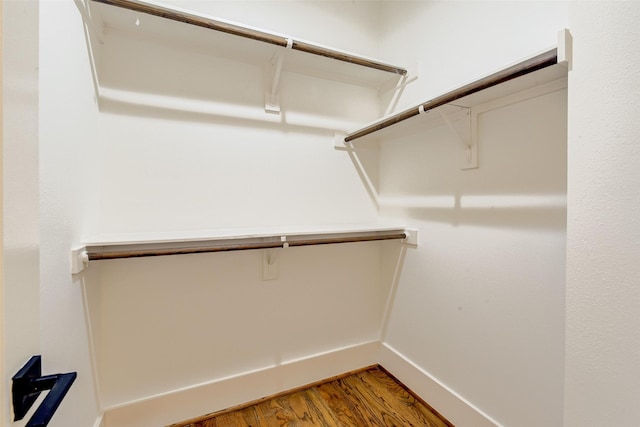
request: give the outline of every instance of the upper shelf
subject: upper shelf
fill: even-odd
[[[344,139],[344,143],[349,143],[390,127],[413,117],[423,114],[440,107],[449,106],[455,103],[455,107],[467,108],[525,90],[566,76],[570,59],[570,36],[567,30],[562,30],[559,34],[557,47],[544,52],[448,92],[401,112],[385,117],[346,135]]]
[[[169,41],[185,43],[191,46],[201,46],[217,55],[249,63],[260,64],[266,63],[272,59],[275,53],[287,48],[286,69],[316,76],[343,79],[355,83],[370,85],[378,85],[392,78],[397,78],[408,74],[406,69],[371,58],[309,42],[296,38],[169,6],[137,0],[92,0],[88,2],[89,14],[96,27],[105,31],[116,30]]]

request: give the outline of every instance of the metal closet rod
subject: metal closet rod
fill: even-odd
[[[133,0],[93,0],[93,1],[138,12],[152,15],[233,35],[283,47],[287,47],[290,39],[292,43],[291,49],[308,53],[387,72],[400,75],[407,75],[407,69],[356,56],[326,48],[309,43],[241,26],[159,6]]]
[[[86,253],[87,261],[159,256],[204,253],[246,250],[264,249],[288,247],[361,242],[392,240],[402,240],[407,238],[407,233],[403,231],[399,232],[394,231],[389,233],[374,233],[349,236],[339,236],[320,238],[294,238],[290,237],[285,241],[247,242],[234,243],[224,242],[208,245],[198,245],[178,247],[120,250],[101,250],[88,247]]]
[[[428,111],[488,88],[525,75],[550,66],[557,64],[557,49],[555,48],[512,66],[437,97],[419,105],[389,117],[357,131],[348,134],[343,141],[350,142],[391,126]]]

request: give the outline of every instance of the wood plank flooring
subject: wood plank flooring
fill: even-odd
[[[172,427],[245,427],[352,426],[356,427],[379,426],[409,426],[454,427],[427,404],[413,394],[403,385],[380,367],[376,366],[341,377],[284,394],[264,399],[247,405],[229,409],[170,426]]]

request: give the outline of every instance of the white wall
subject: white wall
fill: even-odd
[[[337,48],[372,57],[378,57],[379,49],[378,43],[380,36],[378,24],[381,19],[378,6],[375,2],[342,0],[334,1],[320,1],[236,0],[209,1],[195,0],[170,0],[161,3],[171,4],[184,9],[191,10],[247,25]]]
[[[379,251],[377,243],[291,249],[278,254],[280,274],[279,280],[263,282],[261,277],[262,251],[185,256],[172,260],[157,258],[105,263],[101,266],[101,319],[102,325],[99,360],[103,402],[108,407],[256,370],[278,368],[295,360],[350,346],[377,340],[384,298],[376,267]],[[220,409],[218,400],[226,402],[226,396],[210,399],[211,410]],[[303,380],[284,377],[279,380],[290,387]],[[251,389],[247,389],[245,401],[258,398]],[[307,383],[321,378],[304,378]]]
[[[463,170],[458,169],[458,143],[445,125],[430,128],[413,123],[380,139],[380,214],[385,217],[401,218],[420,230],[419,248],[407,252],[395,295],[394,305],[383,342],[391,349],[498,424],[508,426],[562,426],[563,413],[565,229],[566,199],[566,90],[560,90],[479,114],[479,169]],[[411,2],[397,8],[397,4],[386,4],[382,51],[419,61],[423,75],[406,89],[398,108],[412,106],[554,45],[557,31],[566,26],[566,3],[448,2],[423,3]],[[423,396],[460,426],[475,424],[449,408],[434,387],[432,396]],[[421,34],[420,43],[415,42],[416,34]],[[401,378],[411,385],[413,378]]]
[[[106,29],[103,44],[93,43],[97,61],[96,73],[102,93],[100,115],[90,138],[75,136],[73,144],[83,144],[83,158],[95,183],[90,194],[79,194],[80,203],[90,206],[96,196],[99,209],[91,212],[93,224],[83,228],[79,239],[114,233],[220,229],[224,228],[296,226],[377,221],[377,208],[348,154],[333,149],[333,134],[363,124],[379,116],[377,88],[285,72],[281,79],[281,116],[264,113],[265,78],[262,63],[252,64],[215,56],[209,50],[132,32]],[[261,280],[262,252],[256,251],[94,263],[81,277],[86,285],[102,408],[110,409],[238,375],[274,368],[377,340],[388,288],[379,280],[379,247],[378,243],[291,249],[278,254],[280,278],[266,282]],[[341,2],[254,2],[248,10],[245,2],[194,2],[196,10],[256,25],[277,22],[279,32],[308,38],[371,55],[377,53],[377,4]],[[226,395],[210,400],[207,409],[182,417],[195,416],[267,394],[341,373],[345,365],[335,364],[332,368],[282,375],[270,390],[256,383],[231,402]],[[59,144],[49,156],[58,168],[69,148]],[[56,115],[61,128],[72,125],[76,117]],[[69,56],[84,61],[86,53],[76,48]],[[125,422],[112,413],[107,416],[107,424]],[[60,185],[52,169],[51,194]],[[49,74],[51,84],[64,77]],[[324,20],[317,20],[318,9],[326,15]],[[343,26],[345,20],[356,22],[356,26]],[[81,96],[91,95],[85,86]],[[162,419],[166,424],[180,419]]]
[[[6,380],[4,364],[5,355],[4,344],[4,277],[0,274],[0,318],[3,326],[0,327],[0,354],[2,354],[2,361],[0,361],[0,377]],[[3,216],[2,212],[3,208],[3,185],[2,160],[3,134],[3,103],[0,103],[0,239],[2,239],[3,233]],[[2,405],[3,413],[9,409],[5,399],[5,391],[4,387],[0,389],[0,405]],[[2,97],[3,89],[3,64],[2,55],[0,55],[0,98]],[[0,3],[0,43],[3,43],[3,22],[2,24],[3,8]],[[4,244],[0,244],[0,265],[4,264]],[[6,418],[0,421],[2,425],[6,424]]]
[[[91,228],[96,216],[96,189],[93,175],[97,170],[92,158],[100,154],[98,118],[82,21],[74,2],[44,1],[40,3],[39,50],[39,106],[40,204],[39,216],[41,297],[40,313],[41,317],[40,338],[44,372],[59,372],[78,371],[78,376],[69,393],[55,415],[51,425],[73,425],[92,426],[100,415],[93,375],[88,325],[85,318],[83,284],[78,278],[73,278],[70,273],[69,249]]]
[[[640,327],[638,315],[640,304],[639,276],[640,202],[639,194],[640,174],[637,168],[640,158],[637,143],[640,133],[637,112],[639,107],[640,61],[637,45],[640,34],[637,23],[640,18],[640,5],[636,2],[581,2],[570,5],[570,22],[574,39],[574,67],[570,74],[569,107],[568,244],[567,263],[567,343],[565,407],[565,427],[603,425],[636,426],[640,417],[637,397],[640,393]]]
[[[84,100],[72,96],[81,92],[83,80],[91,90],[91,79],[87,59],[61,54],[85,50],[81,23],[77,18],[72,4],[23,1],[9,1],[4,4],[4,79],[3,101],[5,113],[3,160],[3,192],[4,302],[3,325],[5,336],[3,351],[5,399],[2,403],[2,425],[25,425],[41,401],[36,403],[24,420],[14,423],[9,403],[10,377],[33,355],[42,354],[43,374],[77,371],[78,377],[50,425],[93,425],[98,416],[89,351],[81,288],[70,279],[68,250],[74,234],[82,227],[83,203],[77,203],[77,194],[88,193],[82,177],[88,175],[77,158],[87,135],[87,117],[96,112],[90,92]],[[60,18],[66,6],[72,24],[62,32]],[[62,123],[60,117],[73,117],[74,122]]]
[[[128,32],[107,31],[99,53],[98,78],[106,96],[101,102],[103,114],[105,151],[100,166],[100,219],[96,233],[111,233],[168,230],[341,223],[376,221],[375,205],[364,190],[349,157],[331,148],[334,131],[351,129],[378,116],[377,92],[373,89],[335,81],[312,78],[286,71],[286,59],[280,85],[282,114],[277,117],[264,112],[265,76],[263,63],[247,64],[211,54],[217,47],[197,48],[158,38],[151,39]],[[263,19],[273,16],[282,21],[284,16],[290,24],[282,26],[282,32],[308,18],[310,11],[288,2],[287,13],[282,13],[283,2],[259,2],[253,12]],[[335,22],[311,20],[305,27],[320,29],[315,35],[320,37],[327,25],[336,29],[325,36],[330,42],[343,28],[338,25],[345,15],[355,17],[363,4],[336,3],[331,6],[321,2],[316,7],[332,8]],[[376,39],[364,38],[354,48],[367,52],[376,49]],[[108,96],[113,92],[126,93],[127,104]],[[245,2],[238,2],[237,7],[244,11]],[[376,26],[371,21],[369,31]]]
[[[560,1],[549,2],[531,1],[409,1],[405,2],[384,2],[381,14],[384,18],[380,25],[381,54],[391,62],[418,64],[421,77],[407,88],[400,99],[396,110],[410,107],[447,92],[556,45],[558,31],[567,26],[567,3]]]
[[[3,400],[0,405],[0,425],[7,427],[13,418],[10,406],[10,379],[32,355],[40,354],[39,332],[40,318],[39,309],[39,294],[38,177],[38,76],[37,72],[38,56],[38,8],[35,2],[3,1],[3,82],[2,99],[4,116],[3,133],[2,186],[3,208],[2,217],[3,227],[2,242],[4,257],[0,270],[3,277],[3,297],[2,318],[3,338],[1,358],[4,370],[1,382],[4,389]]]
[[[3,175],[4,225],[10,230],[4,236],[5,259],[22,279],[10,277],[11,269],[4,268],[6,306],[2,312],[11,327],[4,330],[5,346],[17,357],[4,357],[7,376],[16,370],[31,353],[42,352],[45,372],[78,371],[78,378],[51,425],[93,425],[104,407],[154,395],[271,364],[289,363],[289,377],[276,379],[278,389],[332,375],[350,363],[296,374],[295,361],[376,340],[386,293],[377,276],[378,245],[370,244],[293,250],[279,256],[281,279],[264,284],[260,279],[260,252],[104,264],[72,278],[69,271],[69,249],[93,234],[250,226],[364,222],[376,219],[376,207],[348,156],[333,150],[333,131],[372,119],[379,114],[375,89],[284,73],[282,81],[282,116],[265,118],[263,65],[230,63],[182,46],[172,48],[151,40],[126,40],[111,32],[105,45],[87,43],[77,6],[71,1],[43,1],[28,14],[12,1],[5,14],[6,54],[12,53],[4,94],[12,126],[6,126]],[[316,39],[329,45],[338,38],[349,41],[339,46],[368,54],[376,54],[375,24],[378,8],[362,4],[299,3],[273,7],[260,2],[250,7],[254,18],[272,17],[281,31]],[[251,111],[251,118],[234,113],[217,116],[181,111],[182,105],[163,110],[95,98],[93,79],[97,74],[104,86],[135,96],[148,89],[170,101],[189,102],[191,93],[231,110]],[[180,80],[181,98],[167,90],[166,80],[183,71],[183,60],[194,73]],[[321,10],[338,30],[325,32],[326,23],[300,24]],[[230,3],[217,5],[245,17],[247,4]],[[168,336],[183,337],[182,347],[163,352]],[[155,316],[169,324],[168,334],[159,333],[158,322],[147,322]],[[130,348],[139,356],[153,352],[154,365],[139,357],[126,357]],[[131,69],[150,73],[138,81],[125,74]],[[303,323],[320,305],[339,315],[328,318],[318,311]],[[91,70],[90,55],[95,50],[98,70]],[[344,19],[360,22],[355,28],[340,25]],[[374,361],[368,353],[349,362]],[[14,337],[31,331],[32,340]],[[221,93],[232,98],[206,98]],[[225,403],[211,402],[211,411]],[[14,262],[19,256],[33,264]],[[240,268],[244,276],[231,275]],[[201,347],[199,354],[186,350]],[[157,366],[170,369],[151,372]]]

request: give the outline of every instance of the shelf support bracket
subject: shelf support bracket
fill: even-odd
[[[85,246],[77,248],[71,250],[71,270],[72,274],[77,274],[89,266],[89,261],[88,254]]]
[[[418,229],[410,228],[406,228],[405,231],[405,236],[406,236],[403,242],[407,245],[414,247],[417,247],[418,243]]]
[[[289,243],[287,241],[287,236],[283,235],[284,236],[280,236],[281,248],[270,248],[263,251],[262,273],[262,277],[263,281],[268,281],[277,279],[279,275],[278,257],[281,250],[289,247]]]
[[[263,250],[262,265],[262,280],[265,281],[276,280],[279,276],[278,259],[279,251],[282,249],[276,248],[272,248]]]
[[[472,120],[472,115],[471,108],[466,107],[462,107],[464,113],[462,117],[459,121],[463,124],[460,126],[456,126],[446,113],[439,111],[444,122],[450,130],[458,142],[460,147],[459,162],[460,169],[464,170],[478,167],[478,143],[476,135],[476,127],[477,120]]]
[[[286,50],[278,49],[269,62],[267,67],[268,71],[267,82],[267,87],[265,105],[265,110],[267,113],[280,114],[280,105],[278,91],[282,67],[286,51],[291,50],[293,46],[293,39],[289,38],[288,37],[287,42]]]
[[[559,64],[565,64],[570,72],[572,69],[572,61],[573,53],[572,49],[573,43],[572,35],[568,29],[564,29],[558,32],[558,43],[557,60]]]
[[[419,63],[416,63],[407,68],[407,73],[401,76],[396,83],[394,87],[391,88],[392,94],[391,92],[390,100],[386,108],[385,116],[391,114],[397,106],[400,99],[407,85],[415,81],[419,78]]]
[[[80,13],[82,17],[83,21],[89,32],[93,34],[101,45],[104,44],[104,29],[97,26],[94,20],[91,15],[88,4],[88,0],[73,0]]]

